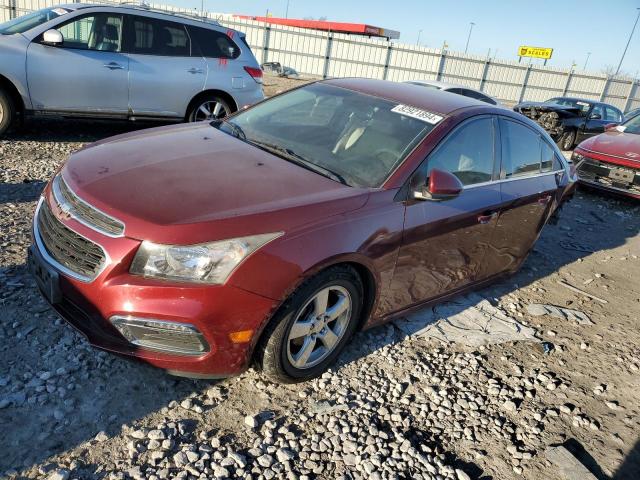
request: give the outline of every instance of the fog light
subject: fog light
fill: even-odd
[[[115,316],[110,318],[111,322],[124,337],[128,341],[133,344],[148,349],[183,355],[200,355],[209,351],[209,346],[201,332],[194,325],[173,322],[140,318],[129,316]]]

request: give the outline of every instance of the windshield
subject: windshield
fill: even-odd
[[[580,109],[581,112],[586,114],[586,113],[592,105],[590,103],[579,100],[570,99],[564,98],[553,98],[546,101],[545,103],[551,103],[559,105],[564,106]]]
[[[59,8],[50,8],[41,10],[25,15],[4,23],[0,24],[0,34],[5,35],[10,35],[27,32],[29,30],[65,14],[71,11],[67,9],[57,7]]]
[[[380,187],[385,180],[442,117],[431,113],[339,87],[319,83],[306,86],[272,98],[234,116],[227,121],[219,124],[220,129],[245,141],[310,170],[351,186],[368,187]]]
[[[640,134],[640,115],[635,117],[622,124],[620,128],[624,129],[623,131],[626,133],[636,134]]]

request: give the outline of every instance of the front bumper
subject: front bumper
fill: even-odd
[[[640,199],[640,170],[620,166],[595,159],[590,158],[585,156],[577,170],[579,183],[584,185],[631,198]]]
[[[109,262],[96,278],[89,282],[77,279],[56,268],[46,253],[41,251],[42,243],[37,241],[30,247],[29,265],[45,298],[60,315],[84,335],[93,346],[112,352],[137,358],[152,365],[179,375],[203,377],[224,377],[238,374],[248,366],[259,333],[275,307],[275,301],[230,285],[203,285],[171,283],[129,275],[128,268],[140,242],[126,237],[112,238],[95,231],[71,218],[60,219],[67,227],[100,245],[108,254]],[[191,325],[198,330],[206,343],[207,351],[197,355],[176,354],[142,347],[127,340],[114,326],[109,319],[120,316],[147,319]],[[231,340],[230,333],[251,330],[255,333],[248,342],[236,343]]]

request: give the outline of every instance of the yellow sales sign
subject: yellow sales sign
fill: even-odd
[[[546,59],[550,59],[553,52],[553,48],[546,48],[527,46],[520,46],[518,50],[518,56],[523,57],[529,57]]]

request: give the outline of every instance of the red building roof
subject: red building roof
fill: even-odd
[[[240,18],[247,19],[268,23],[303,28],[340,33],[355,34],[368,36],[383,37],[391,39],[399,39],[400,32],[370,25],[364,24],[327,21],[307,20],[267,17],[261,17],[242,15],[235,15]]]

